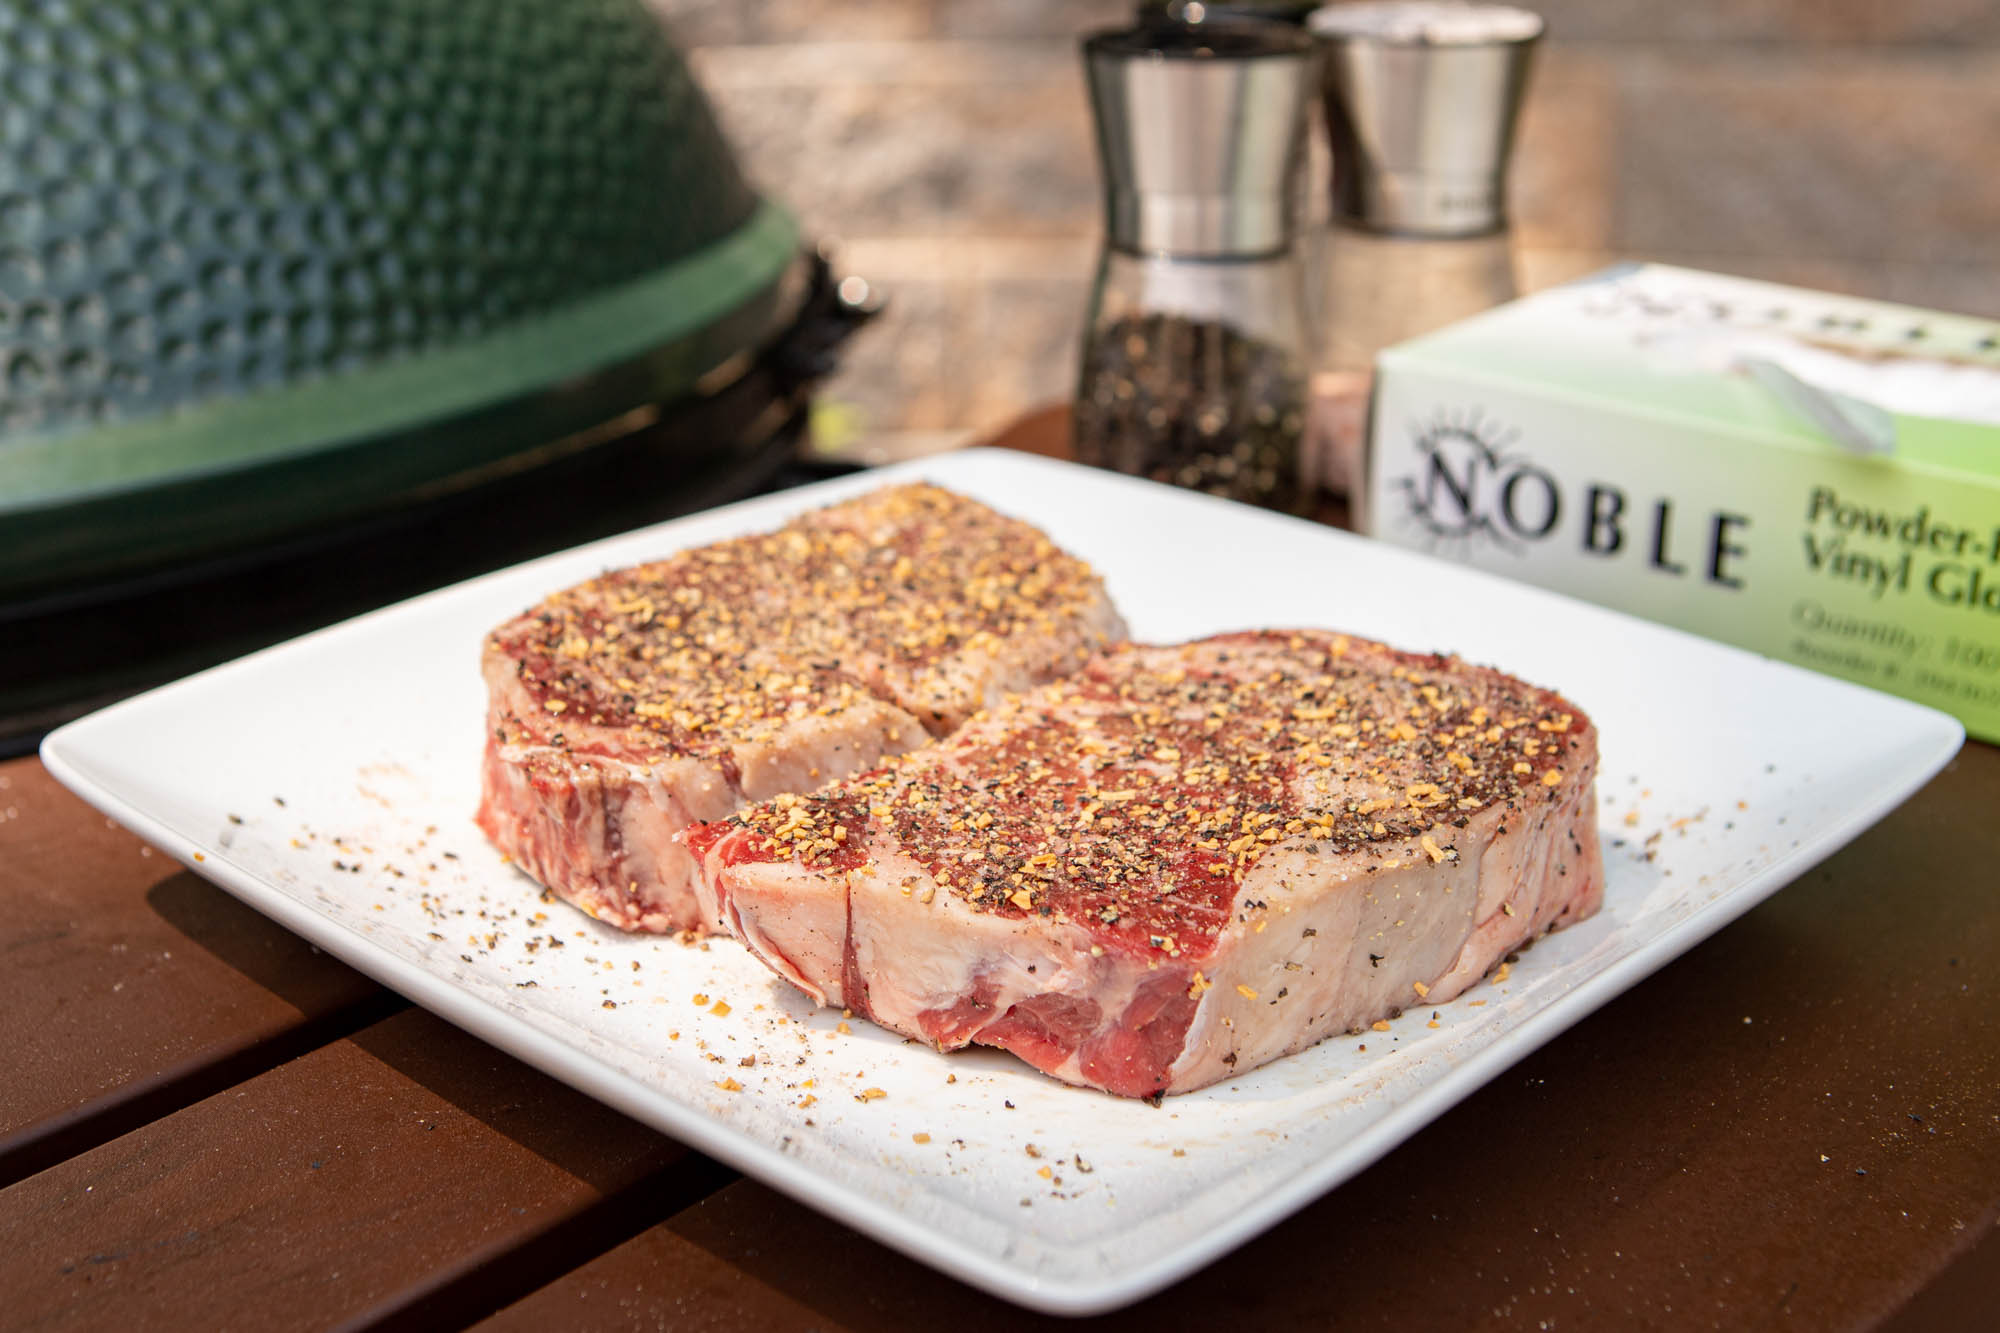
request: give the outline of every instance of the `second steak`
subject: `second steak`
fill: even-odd
[[[812,796],[785,796],[685,835],[721,919],[760,959],[812,996],[944,1049],[975,1042],[1004,1048],[1058,1079],[1132,1097],[1191,1090],[1420,1004],[1448,1001],[1522,943],[1597,910],[1604,880],[1595,824],[1596,731],[1574,703],[1493,670],[1320,631],[1234,634],[1174,647],[1115,646],[1078,674],[979,716],[948,740]]]

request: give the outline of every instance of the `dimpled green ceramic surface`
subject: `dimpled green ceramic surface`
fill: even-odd
[[[273,531],[346,513],[413,486],[427,486],[677,391],[764,332],[798,237],[788,218],[750,191],[670,37],[638,0],[72,0],[0,0],[0,535],[0,591],[101,565],[107,545],[171,557],[219,531],[204,515],[160,515],[161,487],[176,505],[222,503],[225,521]]]

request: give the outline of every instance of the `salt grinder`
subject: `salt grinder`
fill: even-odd
[[[1376,351],[1511,299],[1517,294],[1507,216],[1506,172],[1534,51],[1546,27],[1538,15],[1508,5],[1389,0],[1322,7],[1308,21],[1322,48],[1321,99],[1333,160],[1332,225],[1324,239],[1317,313],[1323,336],[1315,374],[1307,469],[1330,489],[1356,494],[1360,477],[1366,400]]]
[[[1506,226],[1506,170],[1533,54],[1546,26],[1537,15],[1513,7],[1482,4],[1384,3],[1330,6],[1315,12],[1310,29],[1324,41],[1323,103],[1334,160],[1335,217],[1367,229],[1420,237],[1465,237],[1498,231]]]

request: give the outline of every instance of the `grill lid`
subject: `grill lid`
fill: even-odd
[[[782,324],[799,245],[794,223],[747,186],[690,72],[656,17],[637,0],[259,0],[46,7],[0,3],[0,508],[0,596],[259,539],[467,483],[516,453],[676,396]]]

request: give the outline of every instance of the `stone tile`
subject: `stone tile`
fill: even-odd
[[[1596,250],[1570,250],[1523,247],[1516,256],[1523,291],[1530,292],[1588,275],[1617,263],[1647,260],[1779,283],[2000,320],[2000,269],[1987,265],[1905,263],[1820,257],[1701,252],[1657,251],[1641,254]]]
[[[901,38],[927,35],[933,27],[932,4],[925,0],[645,0],[649,7],[663,15],[684,50],[695,47],[751,43],[848,40],[874,38]]]
[[[1861,266],[1834,260],[1787,256],[1761,256],[1664,250],[1641,253],[1592,250],[1550,250],[1526,247],[1519,253],[1517,265],[1524,291],[1531,292],[1586,276],[1620,263],[1656,262],[1794,286],[1885,299],[1887,294],[1870,284],[1868,272]]]
[[[1629,258],[1603,250],[1547,248],[1524,244],[1515,251],[1515,270],[1522,292],[1527,294],[1592,274]]]
[[[1989,169],[1990,145],[2000,134],[2000,51],[1945,55],[1902,52],[1693,51],[1648,47],[1568,47],[1552,43],[1530,89],[1513,174],[1515,220],[1523,243],[1538,247],[1817,255],[1931,263],[2000,262],[2000,179]]]
[[[1053,279],[1082,284],[1094,273],[1100,237],[1095,226],[1088,235],[1032,236],[954,231],[931,235],[912,234],[884,237],[856,237],[837,248],[837,262],[844,269],[878,282],[957,280],[976,283]]]
[[[1521,130],[1512,182],[1521,278],[1529,290],[1639,257],[2000,317],[2000,176],[1988,164],[2000,131],[2000,4],[1990,0],[1685,0],[1527,0],[1552,21]],[[767,0],[649,0],[670,15],[754,178],[800,213],[814,235],[847,239],[842,263],[885,288],[889,312],[856,340],[822,401],[868,449],[918,453],[1070,392],[1076,341],[1101,224],[1099,190],[1074,39],[1085,29],[1123,19],[1123,0]],[[1324,218],[1325,154],[1317,144],[1308,216]]]
[[[1004,0],[939,0],[933,5],[936,31],[941,35],[986,37],[999,36],[1077,36],[1102,28],[1123,25],[1131,19],[1137,7],[1133,0]]]
[[[819,402],[838,411],[860,437],[884,431],[939,431],[965,427],[964,383],[959,374],[965,357],[958,346],[975,293],[972,284],[921,280],[888,285],[883,312],[843,347],[840,371],[819,391]]]
[[[1551,36],[1563,41],[1636,42],[1879,44],[1947,44],[2000,41],[2000,7],[1985,0],[1749,0],[1527,0],[1548,21]],[[1137,6],[1124,0],[755,0],[646,0],[651,7],[664,14],[685,46],[933,36],[989,37],[1070,36],[1126,21]]]
[[[992,430],[1033,407],[1068,397],[1072,392],[1083,312],[1090,285],[1086,277],[1044,279],[956,280],[912,280],[884,283],[889,302],[881,316],[850,343],[839,371],[820,394],[822,401],[838,408],[841,430],[863,439],[884,431]]]
[[[913,46],[891,75],[875,80],[810,83],[723,78],[707,81],[720,118],[755,181],[799,211],[816,229],[857,236],[962,229],[1072,234],[1098,227],[1101,210],[1097,173],[1080,75],[1067,59],[1033,62],[1034,78],[936,80]]]
[[[852,409],[852,421],[842,418],[843,433],[859,432],[852,448],[886,458],[881,431],[922,433],[892,445],[896,456],[931,448],[945,427],[988,432],[1034,407],[1070,396],[1082,321],[1096,260],[1097,237],[942,236],[865,238],[839,247],[835,262],[842,271],[860,274],[886,294],[889,305],[860,341],[822,397]]]
[[[1013,88],[1032,98],[1044,84],[1063,83],[1082,89],[1081,59],[1073,42],[1046,38],[1010,40],[831,40],[703,47],[690,52],[691,63],[707,89],[742,92],[773,87],[881,86],[885,85],[945,88],[973,85]]]
[[[881,465],[960,449],[979,442],[986,437],[971,428],[943,431],[874,431],[829,443],[816,439],[812,444],[813,453],[822,458],[871,465]]]
[[[1988,264],[1965,265],[1947,264],[1896,264],[1868,270],[1870,291],[1887,300],[2000,320],[2000,265]]]
[[[1609,243],[1615,249],[1819,256],[1903,262],[1976,264],[2000,261],[2000,175],[1993,170],[1992,146],[2000,136],[2000,52],[1945,59],[1895,55],[1800,61],[1755,54],[1671,55],[1655,53],[1620,63],[1616,124],[1617,175]]]
[[[1090,279],[1085,275],[1070,280],[1002,281],[978,285],[972,305],[970,326],[958,338],[966,387],[963,422],[989,434],[1034,407],[1074,395]]]
[[[663,14],[685,46],[832,41],[861,38],[954,37],[970,38],[1077,37],[1087,32],[1128,22],[1137,8],[1135,0],[646,0],[650,7]]]
[[[1526,0],[1527,5],[1547,18],[1551,36],[1558,39],[1627,42],[1698,42],[1708,44],[1755,42],[1913,44],[2000,40],[2000,7],[1987,0],[1686,0],[1665,4],[1657,0]]]
[[[1509,185],[1511,210],[1518,238],[1523,245],[1565,248],[1603,247],[1611,238],[1611,210],[1618,158],[1616,69],[1609,59],[1552,44],[1539,53],[1519,125]]]

